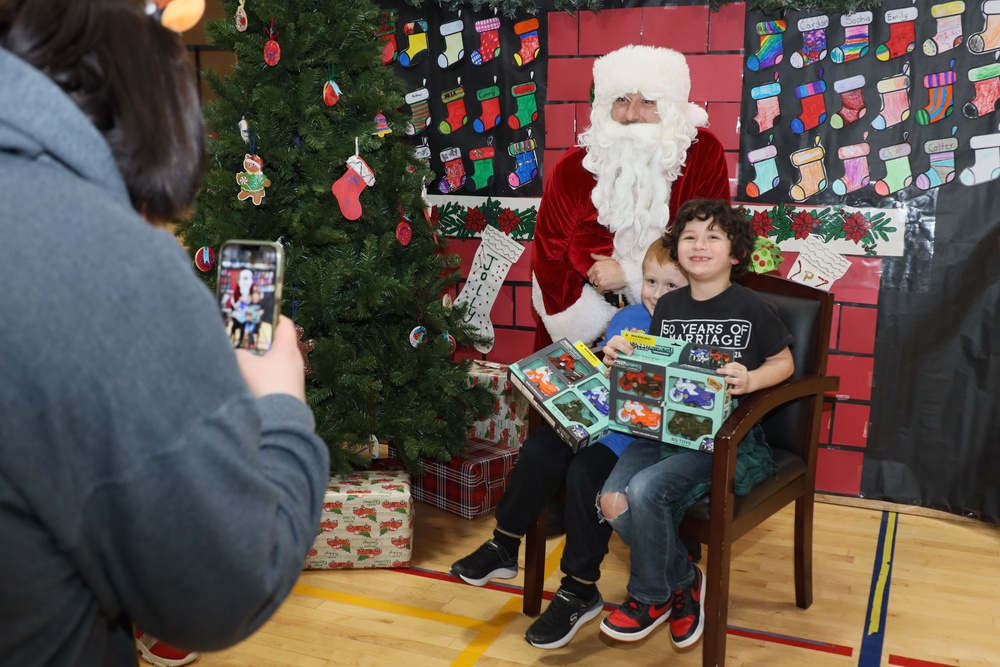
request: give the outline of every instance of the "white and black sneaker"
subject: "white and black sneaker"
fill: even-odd
[[[580,626],[597,617],[603,609],[603,599],[598,591],[592,599],[585,600],[560,587],[546,610],[529,628],[525,634],[525,640],[533,646],[543,649],[555,649],[566,645],[572,640]]]
[[[489,540],[480,546],[476,551],[457,561],[451,567],[451,574],[474,586],[482,586],[493,578],[508,579],[515,577],[518,572],[517,554],[509,555],[506,550],[493,540]]]

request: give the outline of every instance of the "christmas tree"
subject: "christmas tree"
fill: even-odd
[[[213,44],[237,54],[238,62],[229,75],[204,74],[216,97],[204,106],[209,135],[210,164],[194,215],[182,225],[183,240],[193,253],[234,238],[280,241],[286,250],[282,312],[295,320],[312,350],[307,353],[307,401],[316,414],[318,434],[330,445],[333,470],[340,472],[367,462],[361,454],[373,437],[392,443],[408,467],[416,470],[420,456],[443,459],[461,450],[472,421],[487,416],[494,400],[485,389],[469,386],[466,363],[453,363],[453,346],[476,343],[476,334],[463,320],[464,311],[442,297],[457,280],[458,257],[445,252],[445,240],[429,225],[422,193],[423,179],[433,177],[404,139],[403,85],[382,62],[386,26],[393,18],[369,0],[225,0],[226,19],[208,23],[205,30]],[[205,276],[214,288],[215,277],[210,270]]]

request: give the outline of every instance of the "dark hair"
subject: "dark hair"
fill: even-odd
[[[125,182],[134,207],[150,221],[164,222],[175,218],[191,207],[206,163],[205,134],[194,73],[181,39],[145,14],[141,0],[0,0],[0,45],[49,77],[72,99],[106,139]]]
[[[747,272],[756,237],[752,227],[740,208],[733,208],[727,200],[693,199],[682,204],[676,213],[673,224],[663,237],[663,243],[670,248],[671,257],[675,260],[679,259],[677,251],[679,237],[688,222],[695,220],[712,220],[714,224],[725,232],[731,244],[731,256],[739,261],[731,269],[731,278],[737,279]]]

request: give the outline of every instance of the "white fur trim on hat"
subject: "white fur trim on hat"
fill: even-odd
[[[677,104],[687,104],[690,93],[690,72],[684,56],[676,51],[668,48],[637,45],[628,45],[597,59],[593,67],[593,74],[595,90],[595,104],[610,105],[617,98],[626,94],[642,94],[644,98],[651,100],[664,100]]]

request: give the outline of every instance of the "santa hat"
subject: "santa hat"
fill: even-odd
[[[688,103],[691,86],[689,68],[683,55],[673,49],[640,45],[628,45],[597,59],[593,67],[594,91],[594,108],[609,109],[616,98],[629,94],[641,94],[645,99],[661,101],[680,106],[685,106],[687,116],[695,126],[707,126],[707,113],[700,107]]]

